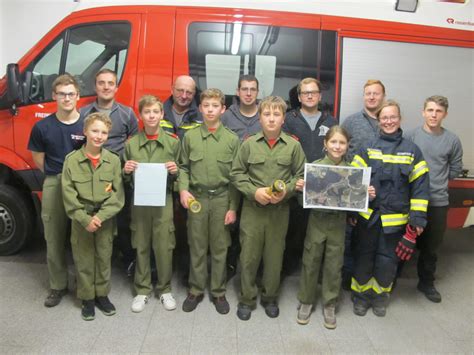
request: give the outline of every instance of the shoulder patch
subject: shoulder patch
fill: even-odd
[[[293,134],[291,135],[290,136],[297,141],[299,141],[299,137],[297,137],[297,136]]]

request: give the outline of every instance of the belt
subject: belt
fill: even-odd
[[[91,216],[92,216],[98,212],[100,210],[101,206],[102,205],[90,205],[86,204],[84,207],[87,214]]]
[[[271,204],[263,205],[255,201],[249,201],[252,206],[254,207],[268,209],[278,209],[286,207],[284,206],[289,206],[289,205],[288,201],[282,201],[277,204]]]
[[[223,186],[214,188],[198,187],[192,187],[190,192],[194,195],[199,196],[205,195],[210,196],[216,196],[228,191],[228,185]]]

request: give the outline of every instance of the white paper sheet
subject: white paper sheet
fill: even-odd
[[[161,207],[166,205],[167,171],[165,164],[151,163],[139,163],[134,175],[134,206],[154,206]]]

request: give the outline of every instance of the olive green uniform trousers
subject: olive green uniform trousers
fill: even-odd
[[[106,296],[110,293],[111,260],[113,245],[113,239],[116,226],[114,219],[110,219],[103,222],[101,227],[94,233],[88,233],[79,222],[73,220],[71,231],[71,244],[77,272],[77,297],[82,300],[89,300],[101,296]]]
[[[131,226],[132,234],[132,246],[136,249],[137,255],[134,282],[134,287],[137,295],[148,295],[152,290],[151,276],[150,257],[151,249],[153,249],[156,263],[158,278],[157,289],[161,294],[171,292],[171,281],[172,273],[173,251],[175,247],[175,229],[173,221],[173,204],[171,192],[168,192],[166,196],[166,206],[162,207],[140,206],[132,206],[132,222]]]
[[[255,281],[258,268],[263,257],[263,266],[262,288],[261,301],[266,302],[277,301],[280,283],[280,276],[285,245],[285,239],[289,218],[289,206],[286,201],[276,205],[259,206],[256,202],[245,199],[243,203],[240,227],[240,232],[241,252],[240,256],[241,268],[241,289],[240,302],[253,307],[255,306],[258,292],[257,286]]]
[[[194,295],[199,295],[203,293],[206,287],[208,278],[207,256],[210,249],[211,263],[210,291],[213,297],[224,296],[226,289],[226,265],[227,251],[231,241],[229,227],[224,225],[225,216],[229,208],[229,199],[227,190],[221,191],[214,195],[210,192],[204,191],[200,193],[196,191],[191,190],[192,195],[201,203],[201,211],[197,213],[188,212],[188,242],[190,250],[190,273],[189,277],[190,293]]]
[[[298,298],[301,303],[306,304],[313,304],[316,299],[316,291],[321,266],[322,264],[322,301],[323,305],[332,304],[336,302],[340,291],[341,279],[341,271],[343,262],[344,252],[346,217],[346,212],[331,212],[317,211],[313,210],[309,217],[307,232],[304,245],[304,249],[302,261],[302,268]]]
[[[47,262],[49,277],[50,288],[56,290],[62,290],[68,288],[68,270],[66,254],[66,250],[67,240],[70,234],[69,228],[69,218],[67,217],[63,202],[63,198],[61,186],[61,174],[46,176],[43,186],[42,203],[42,208],[41,215],[44,227],[44,234],[47,245]]]

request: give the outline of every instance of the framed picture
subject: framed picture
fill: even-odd
[[[303,192],[303,204],[304,208],[313,208],[365,212],[367,211],[369,199],[368,194],[368,188],[370,181],[371,168],[362,168],[346,166],[341,166],[314,164],[305,164],[305,175],[304,173],[305,186]]]

